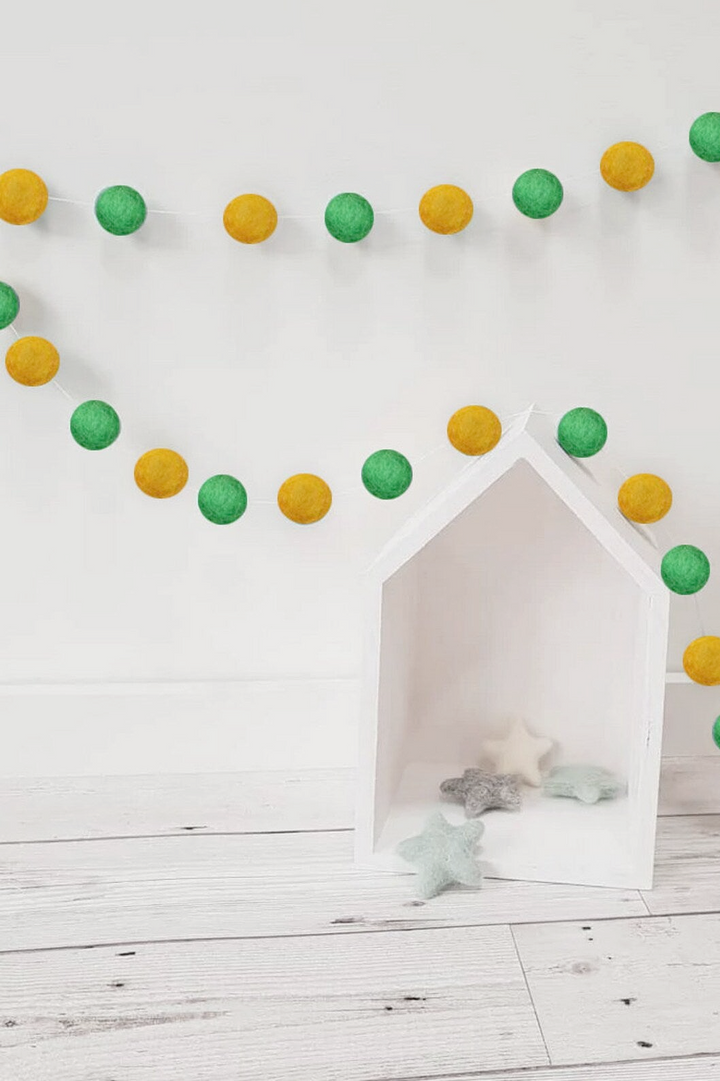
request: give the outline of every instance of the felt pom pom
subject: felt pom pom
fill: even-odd
[[[76,442],[82,447],[89,450],[99,450],[107,448],[119,437],[121,425],[119,416],[109,404],[99,400],[89,400],[79,405],[74,411],[71,417],[70,426],[71,433]]]
[[[713,636],[704,636],[694,640],[685,651],[683,659],[683,667],[690,679],[699,684],[707,686],[714,686],[720,684],[720,638]]]
[[[221,525],[233,523],[243,515],[247,506],[247,495],[246,490],[239,480],[230,475],[214,475],[204,482],[198,493],[198,505],[201,512],[210,522]]]
[[[16,382],[28,386],[40,386],[52,380],[57,373],[60,363],[59,353],[53,344],[41,337],[29,336],[17,339],[9,348],[6,355],[6,367],[9,374]]]
[[[372,495],[384,500],[394,499],[402,495],[410,486],[413,474],[411,464],[405,456],[395,450],[385,449],[371,454],[366,460],[363,466],[361,475],[364,486]]]
[[[713,726],[712,733],[712,737],[714,742],[716,746],[720,749],[720,716],[715,721]]]
[[[578,407],[567,412],[562,418],[559,423],[557,435],[558,442],[564,451],[573,457],[582,458],[590,457],[598,453],[604,446],[607,440],[608,432],[607,425],[603,417],[593,409],[585,407]]]
[[[116,236],[126,236],[135,232],[144,224],[147,214],[146,204],[141,194],[131,187],[124,185],[116,185],[107,188],[100,192],[95,201],[95,215],[103,229]]]
[[[12,169],[0,175],[0,219],[14,225],[25,225],[36,221],[45,211],[48,201],[48,192],[44,181],[34,172],[24,169]]]
[[[486,454],[496,446],[502,435],[501,421],[493,411],[483,406],[471,405],[457,410],[450,418],[447,428],[448,439],[457,450],[466,455],[475,456]]]
[[[352,243],[360,241],[368,235],[374,225],[374,213],[371,204],[361,195],[354,193],[341,193],[332,198],[325,209],[325,226],[334,238],[345,243]]]
[[[707,162],[720,162],[720,112],[708,112],[698,117],[692,124],[689,134],[689,140],[691,148],[698,157]]]
[[[19,299],[17,294],[13,288],[6,283],[0,282],[0,329],[4,329],[13,323],[19,311]]]
[[[312,524],[322,519],[329,512],[332,502],[332,493],[326,482],[321,478],[312,474],[298,474],[290,477],[280,487],[277,498],[279,508],[284,515],[292,521],[303,525]]]
[[[691,545],[678,545],[667,552],[663,558],[661,566],[661,572],[663,580],[669,589],[676,594],[685,595],[695,594],[705,586],[710,576],[710,563],[705,553],[700,549]]]
[[[615,144],[606,150],[600,162],[600,172],[607,184],[617,190],[627,192],[638,190],[647,185],[654,174],[654,159],[648,150],[639,143],[625,141]]]
[[[512,198],[518,210],[526,216],[535,219],[544,219],[557,211],[563,200],[563,187],[557,176],[547,170],[536,168],[524,172],[515,182],[512,193]]]
[[[625,517],[637,523],[646,524],[657,522],[666,516],[672,505],[672,492],[668,484],[661,478],[652,474],[638,474],[625,481],[618,492],[618,502],[619,508]]]
[[[267,240],[276,229],[278,218],[276,208],[269,200],[259,194],[243,194],[233,199],[225,208],[223,222],[225,229],[232,238],[244,244],[255,244]]]
[[[157,448],[144,453],[137,461],[134,472],[136,484],[146,495],[160,499],[176,496],[184,487],[188,478],[188,468],[184,459],[175,451],[163,448]]]
[[[473,202],[469,195],[461,188],[451,184],[442,184],[429,189],[423,196],[419,205],[419,215],[424,225],[433,232],[445,235],[455,234],[466,228],[473,216]]]

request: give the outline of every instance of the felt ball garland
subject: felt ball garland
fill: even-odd
[[[626,141],[615,144],[607,149],[601,158],[600,171],[603,178],[608,185],[619,191],[628,192],[639,190],[650,182],[654,173],[654,158],[644,146],[635,142]]]
[[[74,411],[70,420],[70,428],[72,436],[77,443],[86,450],[100,450],[109,447],[119,437],[121,426],[120,419],[114,408],[104,401],[96,400],[89,400],[79,405]]]
[[[147,207],[141,194],[133,188],[125,185],[116,185],[103,189],[96,198],[95,213],[97,220],[104,230],[113,235],[124,236],[133,234],[144,224],[147,214]]]
[[[608,432],[606,421],[599,413],[589,407],[578,407],[567,412],[560,420],[557,433],[558,443],[567,454],[579,458],[587,458],[595,455],[603,448],[607,440]]]
[[[276,207],[267,199],[259,194],[245,194],[236,197],[226,206],[223,217],[223,224],[228,234],[235,240],[245,244],[256,244],[267,240],[276,229],[278,218]]]
[[[720,112],[708,112],[698,117],[693,123],[689,132],[689,142],[692,150],[696,156],[705,161],[713,163],[720,162]]]
[[[661,575],[666,586],[673,592],[680,595],[692,595],[701,590],[708,582],[711,570],[708,557],[702,550],[692,545],[683,544],[676,546],[668,551],[663,558],[661,566]]]
[[[537,168],[526,171],[516,180],[512,192],[513,201],[518,210],[525,216],[535,219],[543,219],[550,216],[558,210],[563,200],[563,187],[557,176],[545,169]]]
[[[429,189],[423,196],[419,205],[419,215],[424,225],[433,232],[444,235],[456,234],[466,228],[473,216],[473,201],[463,189],[451,184],[442,184]]]
[[[353,243],[358,242],[366,237],[372,229],[374,222],[374,212],[372,206],[363,196],[356,193],[341,193],[332,198],[325,209],[325,224],[328,231],[334,238],[344,243]]]
[[[279,508],[286,517],[297,524],[307,525],[320,521],[329,512],[332,502],[332,493],[326,482],[316,475],[304,473],[291,476],[280,487],[277,498]]]
[[[201,512],[206,519],[214,524],[223,525],[230,524],[238,520],[245,512],[247,505],[247,495],[246,490],[242,483],[233,476],[225,474],[218,474],[205,481],[198,492],[198,505]]]
[[[18,339],[9,348],[6,355],[6,368],[10,376],[20,384],[33,387],[43,385],[52,380],[59,370],[60,360],[59,353],[53,344],[44,338],[35,336],[27,336]]]
[[[177,452],[164,448],[157,448],[144,453],[137,461],[134,472],[136,484],[146,495],[159,499],[176,496],[185,486],[189,474],[186,462]]]
[[[361,475],[362,482],[369,493],[380,499],[386,500],[398,498],[408,489],[412,481],[413,474],[411,465],[407,458],[399,452],[389,449],[385,449],[374,452],[367,458],[362,468]]]
[[[653,474],[643,474],[634,475],[624,482],[618,493],[618,502],[619,508],[625,517],[634,522],[642,524],[649,524],[657,522],[666,516],[672,505],[672,492],[668,484],[661,478]]]
[[[713,724],[712,735],[713,740],[716,746],[720,749],[720,717],[718,717]]]
[[[0,330],[10,326],[18,315],[20,304],[18,295],[12,287],[4,282],[0,282]]]
[[[478,456],[486,454],[496,446],[502,436],[502,425],[496,414],[485,406],[471,405],[457,410],[450,418],[447,428],[448,439],[455,449],[468,456]]]
[[[683,665],[687,674],[694,682],[707,686],[720,685],[720,637],[706,635],[692,641],[685,651],[683,658]]]
[[[12,225],[26,225],[35,222],[45,211],[48,201],[48,191],[43,179],[31,170],[23,169],[12,169],[0,175],[0,219]]]

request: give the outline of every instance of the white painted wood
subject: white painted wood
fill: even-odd
[[[512,718],[524,718],[535,733],[553,739],[555,749],[545,765],[591,761],[617,772],[627,783],[628,797],[599,812],[528,799],[521,818],[507,819],[489,858],[498,877],[636,887],[651,886],[665,688],[669,594],[657,572],[658,551],[645,534],[624,520],[608,490],[587,466],[564,455],[546,419],[525,415],[508,431],[492,455],[476,460],[403,527],[370,571],[360,774],[361,788],[357,839],[358,863],[400,869],[395,854],[398,839],[419,830],[437,801],[437,781],[443,762],[455,771],[479,761],[484,738],[502,735]]]
[[[355,770],[334,769],[294,772],[260,772],[23,779],[0,779],[0,842],[185,834],[193,831],[202,834],[349,829],[353,822]]]
[[[490,880],[479,890],[452,890],[425,904],[414,899],[413,876],[358,871],[352,864],[352,836],[348,833],[302,834],[166,837],[127,840],[5,846],[0,853],[0,950],[30,949],[126,941],[291,935],[492,924],[516,921],[645,915],[646,908],[637,892]]]
[[[661,777],[659,815],[681,815],[720,814],[720,752],[713,755],[664,759]]]
[[[662,818],[659,823],[655,888],[642,894],[650,912],[656,914],[706,912],[720,910],[720,816],[707,815],[695,817]]]
[[[716,1054],[720,1051],[720,1023],[718,1019],[718,991],[720,987],[720,914],[694,916],[518,926],[513,932],[537,1013],[553,1065],[682,1056],[688,1052]]]
[[[630,1062],[572,1067],[539,1068],[534,1070],[503,1072],[499,1074],[494,1071],[480,1075],[468,1074],[453,1077],[452,1081],[716,1081],[720,1074],[720,1056],[697,1056],[679,1059],[657,1060],[650,1062]],[[436,1077],[425,1081],[442,1081]]]
[[[326,768],[355,766],[359,682],[353,679],[264,680],[169,683],[6,685],[1,699],[4,728],[0,776],[15,777],[87,776]]]
[[[542,1065],[548,1062],[509,929],[501,927],[283,940],[183,943],[0,956],[0,1055],[5,1076],[16,1081],[143,1081],[147,1078],[210,1081],[361,1081]]]
[[[0,842],[181,834],[191,826],[204,833],[351,829],[354,823],[356,771],[349,769],[327,770],[121,776],[0,779]],[[720,754],[711,757],[663,759],[660,813],[665,815],[720,813]]]

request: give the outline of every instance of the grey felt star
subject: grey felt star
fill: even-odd
[[[471,886],[480,886],[482,882],[482,873],[477,860],[476,849],[479,839],[484,831],[484,824],[477,819],[472,819],[457,827],[451,825],[440,812],[436,812],[428,820],[422,834],[402,841],[397,849],[399,856],[418,867],[416,885],[418,896],[424,899],[432,898],[454,883]]]
[[[553,768],[543,780],[543,793],[550,796],[574,798],[585,804],[593,804],[604,799],[612,799],[624,793],[626,786],[610,771],[601,767],[589,765],[567,765]]]
[[[496,775],[477,768],[469,768],[464,771],[462,777],[451,778],[442,782],[440,786],[441,793],[456,801],[464,804],[467,818],[474,818],[491,809],[518,809],[521,804],[521,799],[518,776],[511,774],[502,774]]]

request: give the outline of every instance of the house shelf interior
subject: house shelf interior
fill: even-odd
[[[650,868],[641,835],[655,807],[648,807],[641,780],[647,733],[644,718],[647,696],[648,594],[529,462],[521,458],[401,567],[383,585],[374,797],[374,863],[389,869],[408,869],[394,853],[398,841],[419,831],[432,810],[442,810],[452,822],[464,821],[464,809],[440,797],[439,782],[473,766],[491,765],[483,756],[483,740],[504,737],[513,721],[523,720],[533,735],[551,738],[554,749],[540,762],[543,772],[556,765],[589,764],[608,768],[628,786],[626,795],[589,806],[573,799],[551,797],[524,785],[522,810],[486,812],[481,854],[489,877],[626,886],[647,885]]]

